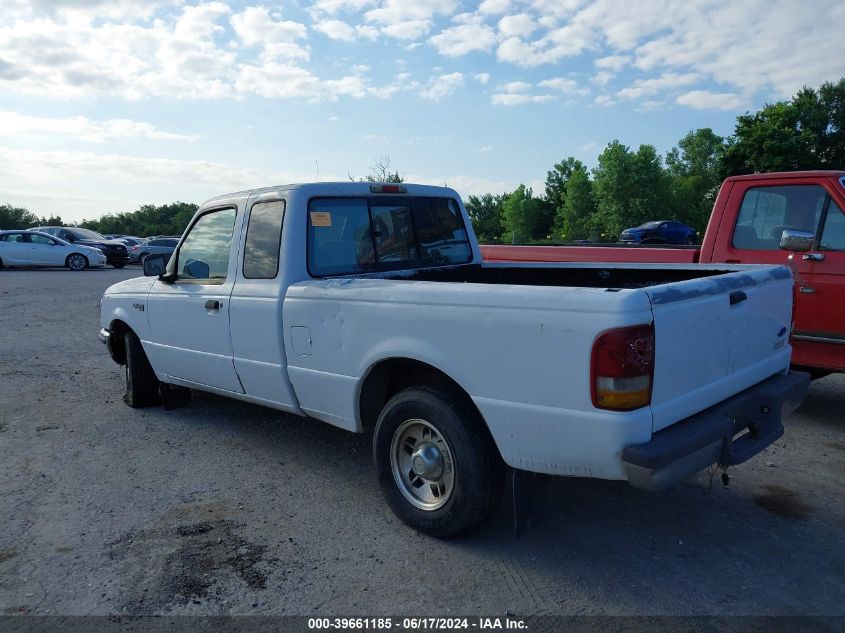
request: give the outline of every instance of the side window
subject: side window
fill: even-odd
[[[34,244],[47,245],[51,245],[55,242],[48,237],[36,234],[30,235],[30,241]]]
[[[161,246],[163,245],[162,240],[150,240],[147,245],[153,247],[157,246]]]
[[[845,251],[845,215],[841,209],[831,200],[822,232],[820,243],[820,250],[833,251]]]
[[[778,250],[782,230],[789,229],[816,232],[827,194],[823,187],[815,185],[792,185],[788,186],[758,187],[749,189],[744,195],[733,237],[732,243],[735,248],[751,250]]]
[[[166,247],[175,248],[178,244],[178,240],[176,239],[164,239],[166,240],[162,240],[160,245]]]
[[[471,259],[472,253],[468,237],[458,205],[454,200],[445,198],[417,198],[414,205],[416,229],[421,250],[422,263],[438,265],[466,263]]]
[[[362,198],[316,198],[309,201],[308,266],[310,274],[317,276],[364,272],[375,266],[375,253],[370,225],[367,199]]]
[[[279,271],[280,243],[285,205],[285,201],[256,202],[251,208],[246,237],[243,264],[243,274],[245,278],[256,279],[274,279]]]
[[[176,271],[178,279],[185,280],[197,279],[207,280],[211,283],[223,283],[227,278],[236,211],[233,207],[207,213],[201,216],[190,230],[179,251]]]

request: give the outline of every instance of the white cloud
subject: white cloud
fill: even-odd
[[[610,96],[608,95],[598,95],[594,100],[594,104],[602,106],[608,106],[613,104],[617,102]]]
[[[590,91],[579,88],[577,82],[571,78],[559,77],[540,81],[537,85],[540,87],[556,90],[566,94],[578,94],[582,95],[587,93]]]
[[[589,81],[595,85],[603,86],[608,84],[608,83],[617,76],[613,73],[608,71],[598,71]]]
[[[458,57],[473,51],[490,51],[497,41],[493,29],[486,25],[481,18],[474,16],[462,18],[458,25],[449,28],[434,36],[430,40],[440,54],[450,57]]]
[[[486,15],[492,15],[501,14],[508,10],[511,4],[511,0],[485,0],[478,6],[478,13]]]
[[[695,90],[679,95],[676,100],[677,104],[685,105],[697,109],[738,110],[745,108],[748,104],[748,100],[744,97],[740,95],[731,93],[716,93],[705,90]]]
[[[356,30],[347,23],[340,20],[330,19],[325,20],[321,20],[312,24],[312,28],[332,39],[343,41],[354,41],[357,35]]]
[[[506,37],[528,37],[536,30],[538,25],[532,16],[523,12],[522,14],[510,15],[501,18],[498,24],[498,28],[501,34]]]
[[[664,91],[693,84],[702,79],[701,75],[696,73],[687,73],[683,74],[673,73],[666,73],[657,78],[643,79],[636,80],[632,86],[622,89],[617,92],[617,96],[624,99],[636,99],[657,94]]]
[[[498,87],[498,92],[494,93],[491,98],[491,103],[495,105],[501,105],[512,106],[533,103],[541,103],[551,101],[556,99],[555,95],[546,94],[529,94],[533,88],[532,84],[522,81],[512,81],[503,84]]]
[[[631,59],[630,55],[614,55],[600,58],[595,60],[594,64],[596,68],[616,71],[620,70],[630,63]]]
[[[483,84],[487,84],[492,76],[488,73],[479,73],[474,75],[474,79],[480,83]]]
[[[382,32],[394,38],[408,40],[417,39],[430,31],[435,15],[452,15],[459,4],[457,0],[384,0],[380,5],[363,13],[366,21],[380,25]]]
[[[162,131],[149,123],[123,119],[111,119],[103,121],[94,121],[83,116],[56,118],[30,116],[10,111],[0,111],[0,136],[11,136],[33,134],[72,138],[86,142],[99,143],[116,140],[145,138],[155,140],[194,142],[200,139],[200,135],[188,135]]]
[[[481,147],[479,151],[481,153],[486,153],[493,150],[493,146],[489,145],[484,145],[486,146]]]
[[[455,92],[464,82],[463,74],[458,72],[447,74],[443,74],[432,78],[420,93],[423,98],[437,102]]]
[[[231,23],[235,32],[246,46],[261,44],[264,49],[264,58],[269,59],[309,59],[308,49],[299,45],[296,40],[307,38],[307,30],[305,25],[297,22],[278,19],[270,14],[269,10],[265,7],[248,7],[242,12],[232,16]]]

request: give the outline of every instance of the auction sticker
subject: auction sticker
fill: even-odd
[[[310,214],[311,222],[312,226],[317,227],[331,227],[332,225],[331,213],[327,212],[312,211]]]

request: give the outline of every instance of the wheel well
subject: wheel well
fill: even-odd
[[[404,358],[392,358],[381,361],[370,369],[361,388],[358,405],[361,423],[364,430],[374,427],[384,406],[389,399],[404,388],[416,385],[442,383],[450,384],[469,397],[465,390],[454,380],[443,372],[432,366],[420,361]]]
[[[114,361],[120,365],[126,364],[125,333],[132,331],[130,327],[124,322],[120,320],[113,320],[110,325],[111,336],[109,338],[109,351]]]

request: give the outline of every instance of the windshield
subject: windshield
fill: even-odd
[[[652,222],[647,222],[635,228],[642,229],[649,229],[656,228],[662,223],[659,221],[650,221]]]
[[[74,228],[70,229],[65,229],[72,234],[78,239],[98,240],[102,240],[106,239],[104,236],[94,231],[82,228]]]

